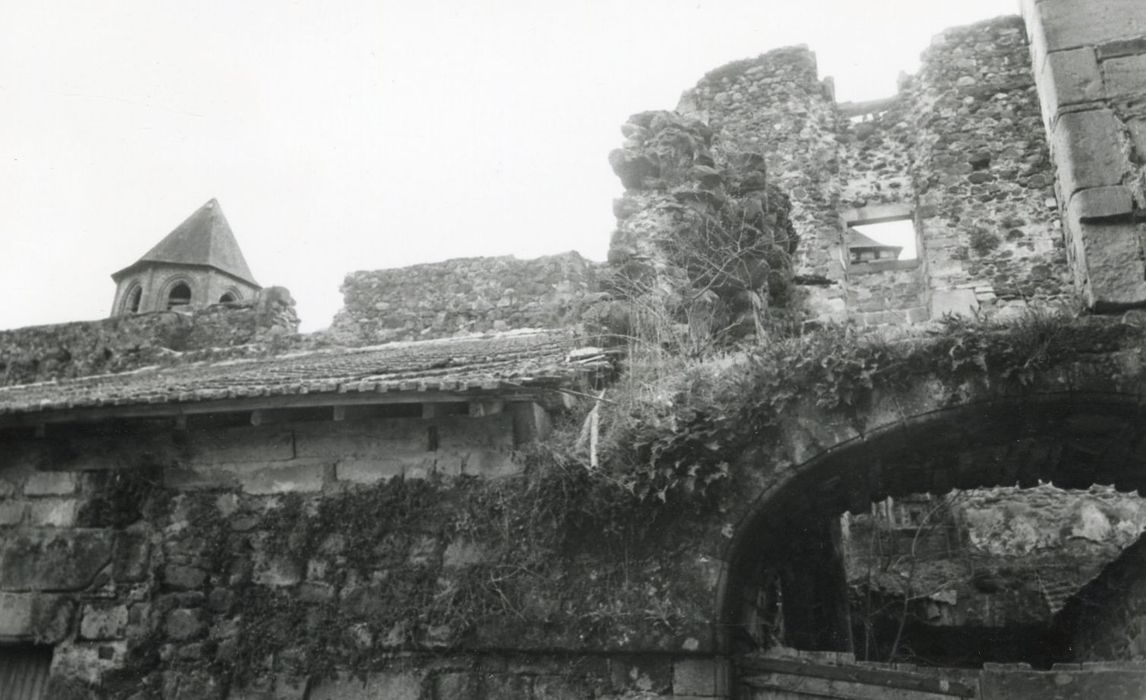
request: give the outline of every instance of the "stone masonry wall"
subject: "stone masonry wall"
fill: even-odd
[[[574,252],[521,261],[511,256],[484,258],[465,258],[395,269],[356,272],[348,275],[343,284],[344,306],[332,323],[331,334],[340,341],[358,344],[448,337],[495,330],[560,327],[576,322],[583,307],[596,291],[597,265]]]
[[[942,33],[924,55],[921,73],[903,84],[898,96],[866,105],[836,105],[827,86],[818,80],[814,56],[804,47],[782,49],[716,69],[683,95],[678,111],[705,119],[715,132],[713,150],[725,145],[764,152],[770,181],[778,183],[793,200],[793,223],[801,240],[796,273],[819,282],[810,295],[813,315],[840,320],[847,316],[866,323],[915,322],[947,313],[991,312],[1036,301],[1057,301],[1069,297],[1068,276],[1053,188],[1053,168],[1049,159],[1021,21],[1010,16]],[[913,216],[920,235],[920,261],[916,264],[849,266],[843,244],[844,216],[849,213],[858,220],[885,217],[887,208],[897,206]]]
[[[50,426],[44,439],[0,433],[0,645],[33,642],[53,646],[50,697],[74,700],[307,700],[381,697],[420,700],[593,697],[724,697],[728,667],[715,659],[708,614],[718,564],[694,554],[693,535],[672,527],[652,552],[610,553],[596,530],[527,569],[499,558],[538,534],[520,525],[527,485],[514,449],[534,434],[527,423],[535,408],[484,402],[481,412],[442,403],[426,418],[378,415],[378,409],[347,407],[340,422],[315,414],[308,421],[264,411],[255,427],[242,415],[190,418],[182,431],[155,419],[88,427]]]
[[[282,288],[274,287],[262,290],[258,299],[247,303],[215,305],[189,313],[171,311],[119,316],[103,320],[28,327],[0,332],[0,386],[5,386],[127,371],[149,365],[176,361],[180,353],[229,348],[293,337],[297,333],[298,321],[289,292]]]
[[[705,121],[714,131],[713,150],[719,154],[723,143],[735,151],[761,153],[765,157],[768,181],[787,194],[791,202],[791,219],[799,240],[795,263],[796,274],[824,279],[830,284],[811,288],[812,303],[821,313],[841,317],[846,309],[841,284],[844,273],[839,251],[841,232],[837,210],[838,197],[836,179],[839,166],[839,148],[836,140],[837,116],[830,88],[818,80],[815,56],[804,46],[774,50],[756,58],[734,62],[706,74],[695,87],[683,93],[676,111]]]
[[[1146,5],[1136,0],[1025,0],[1023,7],[1031,42],[1031,59],[1058,174],[1059,203],[1064,216],[1075,277],[1088,305],[1100,311],[1146,303],[1146,265],[1142,254],[1145,229],[1140,213],[1146,204],[1143,185],[1146,180]]]
[[[1021,21],[1013,16],[943,32],[923,55],[922,70],[907,89],[912,105],[912,161],[924,255],[932,293],[932,314],[1024,305],[1027,301],[1052,301],[1072,297],[1053,188],[1053,171],[1040,125],[1040,112]]]

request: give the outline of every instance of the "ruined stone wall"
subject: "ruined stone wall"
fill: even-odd
[[[289,339],[297,333],[298,321],[289,292],[279,286],[262,290],[258,298],[248,302],[215,305],[189,313],[171,311],[119,316],[103,320],[28,327],[0,332],[0,385],[4,386],[127,371],[149,365],[176,362],[180,353],[222,349]]]
[[[864,105],[838,105],[817,77],[814,56],[802,47],[783,49],[731,64],[710,73],[683,96],[678,111],[705,119],[714,131],[713,148],[754,149],[766,155],[769,181],[779,184],[793,200],[793,223],[801,240],[796,273],[828,282],[811,290],[812,313],[828,319],[850,317],[866,323],[914,322],[951,313],[989,312],[1025,306],[1029,301],[1059,301],[1071,295],[1054,194],[1053,168],[1049,159],[1021,19],[1003,18],[942,33],[925,53],[920,74],[904,82],[897,96]],[[843,240],[845,219],[879,219],[897,204],[913,217],[920,237],[920,261],[912,265],[849,266]]]
[[[633,696],[724,697],[727,665],[716,660],[709,617],[718,564],[692,552],[696,535],[671,527],[649,552],[613,552],[595,527],[537,559],[519,559],[531,540],[557,527],[546,510],[529,516],[536,493],[513,450],[535,433],[526,423],[537,414],[486,403],[481,416],[441,403],[426,417],[379,417],[380,408],[346,407],[341,416],[262,413],[258,427],[249,424],[249,413],[189,418],[183,431],[155,419],[84,427],[50,426],[44,439],[6,431],[0,440],[0,644],[35,642],[53,647],[50,697],[71,699],[258,700],[297,698],[403,697],[416,700]]]
[[[902,581],[911,580],[915,589],[933,592],[917,602],[917,617],[932,626],[1004,627],[1008,625],[1034,625],[1050,629],[1069,597],[1093,580],[1146,530],[1146,502],[1135,494],[1117,492],[1113,488],[1095,486],[1086,491],[1065,490],[1046,484],[1030,489],[1007,487],[952,492],[940,498],[922,500],[912,504],[886,503],[871,515],[845,516],[844,558],[849,584],[862,593],[869,587],[894,597],[902,592]],[[1078,660],[1117,658],[1108,654]]]
[[[932,317],[947,311],[962,312],[1023,305],[1028,301],[1063,299],[1072,296],[1053,188],[1054,173],[1048,153],[1021,20],[1009,17],[943,32],[924,54],[921,71],[907,89],[912,105],[912,161],[923,249],[932,295]]]
[[[1031,40],[1031,58],[1058,174],[1059,203],[1064,217],[1075,278],[1089,306],[1101,311],[1146,303],[1146,264],[1142,257],[1142,237],[1146,231],[1139,214],[1145,203],[1143,187],[1146,166],[1146,4],[1133,0],[1024,0],[1023,10]]]
[[[581,310],[596,290],[597,265],[574,252],[521,261],[511,256],[484,258],[464,258],[394,269],[356,272],[348,275],[343,284],[344,306],[332,323],[331,334],[341,342],[361,344],[448,337],[495,330],[562,327],[577,321]]]
[[[830,88],[818,79],[815,57],[805,46],[777,49],[761,56],[728,64],[705,75],[696,86],[683,94],[676,111],[706,121],[714,132],[713,150],[719,154],[722,150],[757,152],[765,156],[767,181],[779,187],[791,200],[791,221],[800,240],[794,263],[797,275],[824,279],[829,285],[810,287],[811,302],[819,314],[842,317],[845,307],[841,285],[844,272],[839,248],[842,232],[837,212],[839,151],[836,139],[837,115]]]

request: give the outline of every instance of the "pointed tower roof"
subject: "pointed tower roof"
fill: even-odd
[[[133,269],[145,263],[163,263],[212,267],[258,287],[218,202],[212,198],[191,215],[136,262],[111,276],[116,279]]]

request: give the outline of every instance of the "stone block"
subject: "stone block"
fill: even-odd
[[[117,533],[113,555],[112,568],[112,578],[118,582],[135,582],[142,581],[147,575],[150,562],[150,544],[143,533],[129,531]]]
[[[1048,113],[1043,116],[1052,120],[1060,106],[1098,100],[1103,98],[1103,82],[1094,50],[1088,47],[1076,49],[1055,52],[1048,55],[1043,68],[1044,72],[1041,82],[1045,82],[1047,102],[1044,107]]]
[[[196,468],[173,468],[165,469],[163,475],[163,481],[166,488],[183,491],[236,489],[240,486],[236,474],[231,471],[201,467]]]
[[[514,461],[509,451],[475,450],[467,453],[444,455],[438,460],[439,470],[445,473],[455,473],[442,466],[453,464],[458,466],[460,473],[487,478],[496,478],[515,475],[524,471],[524,466]],[[451,460],[453,456],[457,461]]]
[[[78,500],[72,499],[49,498],[51,499],[37,499],[29,502],[27,510],[27,521],[29,525],[41,527],[71,527],[75,525],[78,512]]]
[[[1130,190],[1124,186],[1118,185],[1080,190],[1074,194],[1068,204],[1068,208],[1079,221],[1086,221],[1127,216],[1133,212],[1133,199]]]
[[[1146,5],[1139,0],[1107,0],[1084,2],[1073,0],[1045,0],[1028,5],[1028,23],[1031,19],[1030,13],[1037,13],[1045,50],[1049,52],[1081,46],[1096,46],[1114,40],[1132,38],[1146,34]]]
[[[384,455],[380,455],[374,460],[357,459],[343,460],[336,465],[335,474],[337,480],[360,484],[369,484],[403,475],[406,467],[406,462],[399,458],[389,458]],[[418,461],[427,459],[421,456]]]
[[[42,529],[21,531],[0,541],[0,590],[17,591],[50,590],[66,591],[86,588],[110,561],[112,552],[112,533],[104,530],[67,530]]]
[[[1126,124],[1130,135],[1133,148],[1135,161],[1139,164],[1146,164],[1146,118],[1141,117],[1128,120]]]
[[[72,635],[75,610],[75,604],[70,596],[38,594],[34,611],[34,626],[33,637],[36,642],[46,644],[56,644]]]
[[[185,641],[197,638],[203,635],[207,629],[202,617],[200,609],[177,608],[167,614],[164,624],[164,631],[168,639],[176,641]]]
[[[237,477],[244,492],[256,495],[267,495],[298,492],[320,492],[329,474],[333,477],[334,466],[328,463],[305,463],[298,464],[268,465],[251,471],[243,470]]]
[[[98,685],[105,671],[123,667],[127,653],[126,642],[73,642],[57,645],[53,650],[51,673],[53,677],[61,677],[73,680],[78,680],[91,685]]]
[[[20,524],[23,520],[26,510],[27,505],[24,501],[14,500],[5,500],[0,502],[0,526],[11,526]]]
[[[1097,46],[1096,51],[1098,60],[1103,61],[1107,59],[1122,56],[1141,54],[1146,54],[1146,36],[1135,37],[1137,38],[1111,41]]]
[[[57,496],[70,495],[75,493],[77,485],[76,475],[71,472],[37,472],[30,475],[24,485],[24,496]]]
[[[294,437],[293,432],[280,426],[256,427],[252,426],[213,430],[190,433],[193,450],[190,459],[185,461],[190,467],[232,464],[250,462],[262,463],[289,460],[295,458]]]
[[[449,672],[434,676],[434,692],[432,697],[436,700],[470,700],[478,696],[477,683],[477,678],[474,674],[462,672]]]
[[[1096,109],[1086,111],[1065,113],[1060,116],[1053,129],[1051,146],[1058,170],[1062,192],[1068,197],[1078,190],[1121,184],[1123,173],[1129,170],[1129,163],[1122,149],[1117,120],[1110,109]]]
[[[972,318],[980,305],[973,289],[941,289],[932,291],[930,313],[932,319],[939,319],[948,314],[965,317]]]
[[[375,700],[383,697],[389,700],[422,700],[422,675],[415,672],[404,673],[372,673],[363,680],[352,677],[342,677],[321,682],[309,693],[308,700]]]
[[[29,639],[33,636],[34,622],[35,594],[27,593],[0,593],[0,640],[12,641]]]
[[[1092,307],[1103,307],[1131,305],[1146,302],[1146,270],[1140,257],[1142,226],[1129,222],[1083,223],[1068,215],[1068,226],[1081,243],[1086,276],[1086,303]]]
[[[467,451],[483,448],[494,450],[504,450],[508,452],[514,448],[514,419],[511,413],[501,413],[496,415],[481,417],[453,416],[435,420],[439,437],[438,448],[442,451],[456,450]]]
[[[295,432],[297,454],[300,459],[351,460],[359,459],[370,460],[382,457],[394,458],[420,455],[424,455],[428,449],[428,431],[434,420],[406,418],[379,420],[360,420],[341,422],[322,422],[298,425]]]
[[[118,638],[124,636],[129,620],[129,612],[126,605],[89,605],[84,606],[81,614],[80,629],[80,638],[87,640],[102,640]]]
[[[718,695],[722,684],[718,678],[722,671],[720,665],[716,660],[708,659],[681,659],[673,662],[673,683],[672,687],[674,696],[689,695],[704,697],[712,697]]]
[[[174,564],[167,564],[163,570],[163,581],[170,588],[178,590],[195,590],[201,588],[208,578],[206,572],[199,568]]]
[[[1110,97],[1126,97],[1146,95],[1146,55],[1136,55],[1109,59],[1102,64],[1102,72],[1106,95]]]

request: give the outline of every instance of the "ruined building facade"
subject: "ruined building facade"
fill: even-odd
[[[941,33],[895,97],[864,104],[837,104],[806,48],[782,49],[716,69],[685,93],[677,110],[635,115],[611,161],[625,187],[608,264],[589,263],[574,253],[533,260],[478,259],[354,274],[343,284],[346,304],[329,333],[300,338],[288,293],[256,286],[216,202],[208,203],[150,252],[120,273],[111,319],[0,332],[0,691],[18,698],[212,700],[372,698],[690,698],[895,697],[912,698],[1141,697],[1146,681],[1146,557],[1134,540],[1146,517],[1123,496],[1146,488],[1146,441],[1138,430],[1146,368],[1136,307],[1146,305],[1141,219],[1146,140],[1146,6],[1137,0],[1026,0],[1023,14]],[[840,408],[809,387],[785,397],[785,411],[745,428],[737,455],[718,465],[728,483],[718,507],[647,521],[626,512],[595,521],[610,506],[580,478],[595,462],[596,410],[579,426],[562,425],[571,405],[605,404],[623,359],[577,325],[619,332],[647,321],[645,309],[672,309],[692,344],[726,331],[740,341],[768,330],[752,322],[784,306],[807,328],[835,322],[887,327],[915,343],[941,342],[945,316],[1014,320],[1045,306],[1083,307],[1088,314],[1069,329],[1072,351],[1017,366],[976,362],[979,336],[966,332],[903,383],[869,381],[867,400]],[[947,495],[953,488],[972,494],[943,527],[919,536],[889,530],[896,547],[951,547],[971,558],[1013,556],[1010,574],[993,569],[905,602],[940,620],[975,621],[945,629],[943,664],[918,652],[918,665],[863,662],[847,612],[848,581],[834,559],[842,513],[869,514],[873,503],[916,504],[913,494]],[[714,221],[729,214],[770,237],[765,247],[745,249],[743,274],[688,291],[676,259],[699,263],[665,234],[684,221]],[[1010,658],[1024,641],[997,622],[1016,601],[1053,620],[1054,653]],[[866,225],[909,221],[916,257],[867,238]],[[1067,548],[1085,564],[1051,582],[1024,573]],[[1092,491],[1068,504],[1039,483]],[[1033,499],[1058,515],[1056,530],[1025,506]],[[577,460],[552,449],[571,430]],[[1038,487],[1029,498],[975,488]],[[949,651],[988,648],[1003,650],[969,661]],[[898,563],[871,590],[895,590]],[[726,360],[748,378],[761,368]],[[662,400],[666,424],[682,417]],[[1005,323],[983,332],[1010,339]],[[849,532],[876,527],[857,517]]]

